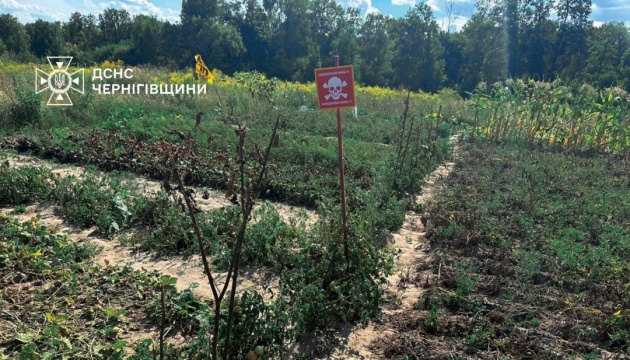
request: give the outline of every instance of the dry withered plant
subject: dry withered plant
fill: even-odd
[[[240,206],[240,223],[238,231],[234,234],[235,240],[232,246],[232,254],[225,283],[219,284],[213,272],[206,250],[206,241],[198,224],[196,215],[199,211],[196,204],[194,189],[186,187],[185,179],[190,176],[192,169],[198,164],[196,150],[197,144],[189,135],[177,146],[172,147],[161,160],[161,166],[165,174],[163,186],[190,217],[197,242],[205,274],[207,278],[212,291],[214,310],[214,323],[212,327],[212,342],[208,358],[214,360],[228,358],[233,324],[238,275],[246,229],[256,200],[264,188],[267,181],[266,171],[274,165],[268,166],[269,154],[276,138],[276,133],[280,120],[278,115],[272,131],[269,144],[262,153],[258,145],[254,143],[252,155],[253,160],[249,164],[245,147],[247,130],[245,126],[239,125],[235,132],[238,139],[236,156],[232,157],[227,154],[219,154],[212,159],[223,164],[228,174],[229,179],[226,197]],[[228,309],[224,342],[224,346],[219,357],[219,344],[221,311],[221,304],[226,298],[228,294]]]

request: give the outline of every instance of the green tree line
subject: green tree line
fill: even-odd
[[[344,8],[334,0],[263,0],[261,5],[257,0],[183,0],[180,21],[173,23],[146,14],[132,16],[125,10],[107,8],[99,16],[74,12],[66,22],[47,22],[42,19],[23,25],[11,14],[0,15],[0,52],[16,60],[25,61],[46,56],[74,56],[80,65],[88,66],[107,60],[121,60],[130,65],[149,64],[181,69],[192,65],[194,54],[200,53],[208,66],[230,74],[236,71],[256,70],[281,79],[299,81],[313,81],[313,68],[333,66],[333,55],[339,55],[343,64],[354,64],[356,80],[366,85],[409,88],[413,90],[436,91],[443,87],[455,88],[461,92],[470,91],[481,81],[492,83],[510,78],[526,78],[588,82],[597,87],[619,86],[630,89],[630,36],[623,22],[609,22],[595,28],[590,18],[591,0],[476,0],[476,11],[459,32],[444,31],[439,26],[430,7],[422,2],[409,9],[404,17],[396,18],[379,14],[370,14],[363,18],[357,8]]]

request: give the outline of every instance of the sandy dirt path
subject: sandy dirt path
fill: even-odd
[[[429,246],[425,236],[425,230],[421,220],[421,214],[409,210],[400,231],[393,234],[393,238],[389,246],[398,252],[393,273],[388,279],[388,284],[385,290],[386,298],[390,299],[392,304],[383,308],[383,315],[393,315],[407,312],[412,309],[423,292],[422,288],[413,284],[431,275],[423,272],[418,273],[414,270],[419,262],[430,262]],[[341,330],[342,345],[333,351],[329,359],[342,360],[356,360],[379,359],[379,357],[370,350],[370,345],[386,335],[395,333],[387,323],[370,322],[367,326],[349,325]],[[415,198],[416,204],[427,204],[441,188],[441,179],[446,178],[454,168],[455,163],[451,161],[441,165],[426,177],[422,192]],[[449,138],[454,147],[453,153],[455,159],[459,150],[457,145],[458,137],[454,135]]]
[[[199,255],[187,257],[176,256],[165,258],[155,259],[148,253],[139,251],[131,247],[119,245],[117,239],[112,240],[96,235],[94,229],[83,229],[75,225],[60,214],[56,205],[46,204],[35,204],[27,207],[26,212],[15,216],[21,221],[28,221],[33,217],[40,216],[40,223],[57,229],[58,233],[64,234],[77,243],[87,243],[95,245],[103,249],[96,255],[95,262],[102,265],[123,265],[128,264],[135,269],[157,270],[163,274],[178,278],[176,288],[180,291],[185,289],[195,282],[201,285],[193,291],[202,299],[212,299],[212,293],[206,276],[201,265],[201,259]],[[262,292],[265,286],[275,290],[279,288],[278,277],[270,273],[261,267],[243,267],[239,272],[238,290],[256,289]],[[77,166],[53,163],[31,156],[12,154],[5,154],[11,166],[44,166],[63,177],[68,176],[75,176],[79,177],[85,173],[85,169]],[[304,220],[307,229],[318,220],[317,215],[314,211],[278,203],[271,203],[282,218],[287,222]],[[206,211],[232,205],[224,196],[223,192],[209,191],[210,195],[209,199],[204,199],[199,195],[196,200],[200,209]],[[162,183],[140,177],[133,177],[130,181],[134,181],[142,188],[146,194],[158,192]],[[228,273],[223,272],[217,272],[213,274],[218,284],[222,287]],[[12,211],[14,207],[3,207],[0,211],[6,214]],[[261,204],[257,204],[254,209],[260,208]],[[252,222],[258,220],[253,217]],[[265,295],[270,297],[270,292]]]

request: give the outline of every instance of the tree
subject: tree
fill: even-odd
[[[443,48],[439,41],[439,27],[434,18],[430,7],[424,3],[418,3],[408,11],[405,17],[397,21],[394,26],[396,37],[396,52],[394,57],[395,71],[395,78],[397,83],[415,90],[437,91],[443,82],[444,69]]]
[[[116,44],[125,40],[129,40],[131,35],[131,28],[132,22],[129,13],[123,9],[120,10],[111,8],[106,8],[102,14],[99,14],[99,26],[101,33],[101,45]]]
[[[393,19],[380,14],[368,14],[359,31],[359,35],[358,40],[361,62],[359,66],[360,73],[364,75],[362,78],[362,82],[367,85],[374,86],[378,85],[383,86],[388,86],[392,84],[393,68],[392,69],[393,49],[393,41],[391,37],[391,31]]]
[[[38,57],[51,56],[58,56],[62,53],[62,49],[64,44],[63,39],[63,33],[60,22],[53,23],[38,19],[33,23],[27,24],[25,27],[30,39],[30,48],[32,53]]]
[[[343,31],[347,29],[346,13],[341,5],[333,0],[310,0],[308,3],[308,13],[311,14],[312,24],[312,41],[319,45],[321,58],[328,60],[333,56],[333,41],[340,36]]]
[[[231,73],[238,70],[241,63],[241,58],[245,51],[242,39],[236,27],[232,25],[224,23],[217,19],[209,19],[204,22],[200,31],[195,38],[195,47],[191,50],[195,53],[203,54],[206,64],[211,68],[218,68],[227,73]]]
[[[246,10],[239,16],[232,16],[231,21],[238,29],[241,35],[246,52],[243,58],[243,64],[242,66],[244,70],[258,70],[267,73],[271,55],[269,42],[270,34],[270,30],[268,26],[268,15],[260,4],[255,0],[243,0],[241,5]]]
[[[14,53],[18,55],[24,55],[28,53],[30,46],[28,35],[23,25],[19,23],[17,18],[9,14],[2,14],[0,17],[0,36],[6,48],[6,51]]]
[[[602,25],[600,28],[594,28],[587,40],[588,49],[588,58],[585,70],[586,76],[586,80],[594,86],[601,87],[609,87],[615,85],[623,86],[628,85],[627,79],[622,80],[624,76],[621,71],[624,66],[624,55],[630,48],[630,39],[628,30],[622,22],[611,22]]]
[[[84,27],[84,18],[82,14],[78,12],[73,12],[70,17],[69,22],[64,23],[63,27],[66,39],[68,41],[74,44],[78,44],[81,40],[80,37],[83,31]]]
[[[181,18],[181,22],[184,27],[187,28],[198,20],[204,21],[221,15],[221,9],[217,0],[183,0],[182,3]]]
[[[520,66],[519,76],[536,77],[540,79],[544,78],[545,76],[549,77],[552,66],[551,61],[552,47],[555,40],[556,26],[549,18],[551,8],[553,4],[551,0],[520,0],[519,11],[520,16],[519,33],[519,47],[521,68]]]
[[[85,50],[94,46],[98,35],[98,29],[95,16],[91,14],[87,15],[83,15],[78,12],[72,13],[68,22],[64,23],[62,27],[64,31],[66,41],[78,46],[81,49]]]
[[[462,77],[461,90],[470,92],[480,81],[493,82],[500,81],[507,78],[507,53],[505,43],[506,39],[503,27],[503,17],[501,7],[488,0],[483,0],[476,3],[478,11],[474,14],[464,26],[462,32],[464,39],[463,55],[466,60],[462,67],[461,72]]]
[[[619,72],[621,77],[624,81],[625,83],[625,87],[627,91],[630,91],[630,48],[626,50],[622,56],[621,62],[619,68]]]
[[[331,36],[332,38],[330,50],[328,53],[322,52],[323,65],[328,61],[332,61],[334,55],[339,55],[341,64],[353,64],[355,67],[354,77],[356,81],[360,81],[362,77],[360,62],[361,62],[359,45],[357,39],[358,23],[360,22],[359,9],[351,8],[345,10],[345,11],[338,27],[338,31]]]
[[[131,36],[133,47],[133,62],[137,64],[146,64],[155,62],[158,55],[158,49],[160,49],[162,40],[162,33],[163,23],[154,16],[138,15],[133,20]]]
[[[182,9],[180,14],[182,30],[182,36],[185,42],[185,47],[189,48],[194,46],[194,42],[205,23],[209,20],[217,18],[221,15],[222,11],[217,0],[182,0]]]
[[[588,33],[592,27],[592,21],[588,19],[591,12],[591,0],[583,0],[579,1],[571,0],[558,0],[555,7],[558,16],[557,23],[558,28],[557,37],[558,40],[555,47],[554,57],[554,70],[556,74],[562,78],[569,80],[573,80],[579,76],[586,63],[587,44],[586,42]]]
[[[442,32],[440,35],[440,42],[444,49],[444,53],[443,57],[445,61],[445,86],[455,88],[459,85],[462,79],[461,73],[465,60],[464,54],[465,42],[465,36],[460,32],[450,33],[452,32]]]
[[[320,66],[320,44],[313,40],[313,22],[315,17],[309,6],[309,0],[280,0],[279,5],[282,12],[279,16],[282,21],[278,30],[272,38],[272,47],[274,54],[271,66],[271,75],[281,78],[302,81],[314,80],[313,69]]]
[[[174,67],[180,67],[191,66],[191,59],[194,54],[191,54],[190,50],[184,48],[186,43],[183,37],[182,30],[182,26],[178,24],[172,24],[167,21],[162,25],[162,35],[159,53],[159,64]]]
[[[506,72],[508,77],[517,77],[519,72],[518,37],[519,19],[518,0],[503,0],[503,26],[505,30],[505,45],[507,58],[506,65]]]

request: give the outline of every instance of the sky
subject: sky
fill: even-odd
[[[35,0],[0,0],[0,13],[9,13],[15,16],[23,23],[34,22],[37,18],[49,21],[67,21],[72,12],[78,11],[84,14],[90,13],[97,14],[106,8],[111,7],[119,9],[125,9],[133,15],[140,14],[153,14],[159,18],[175,22],[179,21],[179,15],[181,8],[181,0]],[[363,16],[371,12],[376,12],[401,17],[418,1],[424,1],[433,9],[434,15],[439,25],[445,30],[448,25],[448,3],[452,1],[451,22],[451,31],[459,31],[474,11],[474,0],[335,0],[344,6],[359,7]],[[630,0],[593,0],[591,18],[596,26],[609,21],[621,21],[630,26]]]

